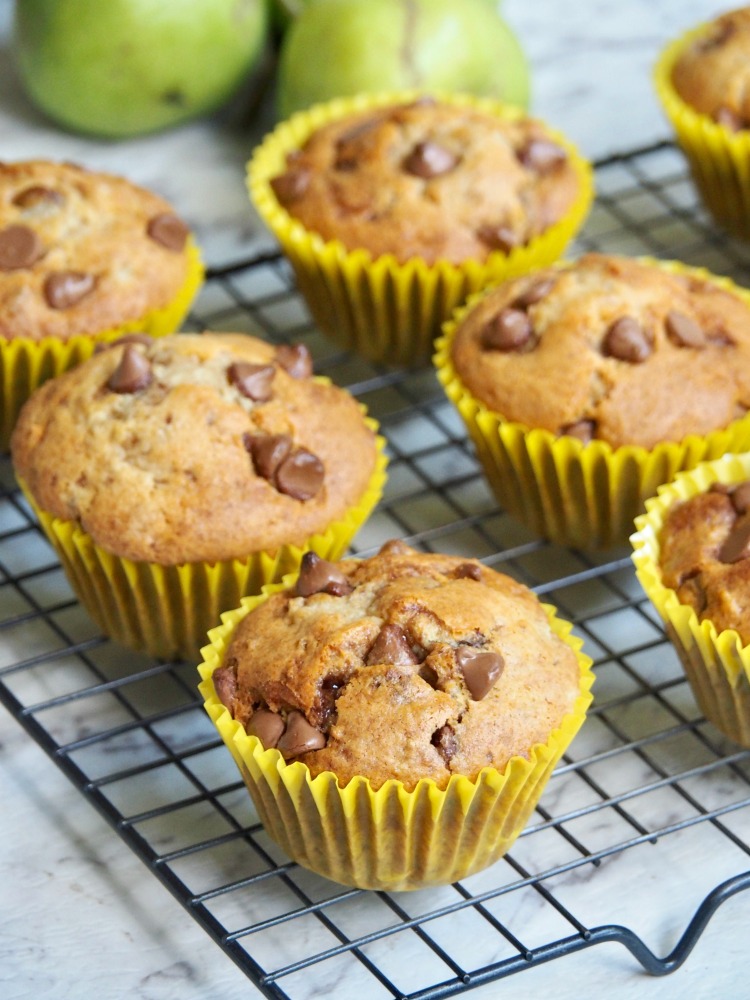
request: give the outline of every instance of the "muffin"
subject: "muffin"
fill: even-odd
[[[307,552],[298,575],[247,600],[212,631],[200,670],[206,708],[235,759],[269,834],[299,863],[337,881],[366,888],[407,889],[450,882],[483,868],[506,852],[532,813],[551,771],[581,725],[590,700],[591,666],[569,629],[524,586],[472,559],[418,552],[395,540],[371,558],[329,562]]]
[[[341,554],[379,497],[384,479],[382,441],[354,398],[325,379],[312,376],[309,356],[302,345],[277,347],[245,334],[179,334],[155,339],[129,334],[38,389],[23,407],[10,443],[14,468],[79,597],[102,630],[125,645],[165,658],[194,658],[222,610],[236,606],[241,597],[297,568],[304,550],[334,558]]]
[[[633,558],[639,580],[665,623],[666,629],[678,653],[695,696],[704,716],[735,742],[750,748],[750,531],[750,455],[728,455],[679,475],[673,483],[660,488],[658,497],[646,501],[647,512],[636,519],[637,532],[632,536]]]
[[[733,234],[745,238],[750,236],[750,93],[750,6],[728,12],[682,35],[666,47],[658,60],[655,71],[656,90],[679,143],[689,162],[693,178],[703,201],[716,222]]]
[[[129,332],[170,333],[178,328],[203,278],[199,253],[188,228],[164,199],[119,177],[90,171],[69,163],[29,161],[0,164],[0,382],[4,388],[0,410],[0,450],[7,450],[10,433],[21,404],[40,383],[90,356],[96,344]]]
[[[472,298],[445,327],[435,358],[439,379],[464,419],[488,479],[502,504],[536,533],[561,543],[595,549],[626,542],[645,499],[678,471],[731,450],[744,450],[750,442],[750,294],[707,272],[674,263],[589,253],[574,261],[505,282]]]
[[[557,259],[586,216],[592,195],[591,170],[566,139],[542,123],[487,98],[384,95],[340,99],[299,113],[277,127],[255,151],[247,171],[251,198],[292,264],[300,288],[320,329],[337,343],[375,361],[411,366],[428,359],[441,322],[467,294],[507,275],[519,274]]]

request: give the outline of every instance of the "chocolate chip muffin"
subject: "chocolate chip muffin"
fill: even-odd
[[[291,260],[301,289],[321,329],[338,342],[376,361],[409,365],[425,360],[442,321],[468,293],[491,281],[556,260],[585,217],[591,199],[591,171],[570,143],[543,123],[491,100],[451,96],[381,95],[335,101],[282,123],[255,152],[248,171],[253,201]]]
[[[460,107],[425,98],[414,102],[363,111],[324,125],[287,157],[286,169],[269,182],[280,204],[306,227],[328,240],[339,239],[348,250],[366,249],[375,257],[390,253],[401,263],[417,256],[431,265],[441,258],[457,265],[467,259],[482,261],[495,249],[504,253],[527,243],[562,217],[573,205],[581,183],[566,150],[542,123],[526,117],[504,119],[474,108]]]
[[[313,376],[309,356],[303,347],[278,347],[244,334],[180,334],[153,339],[139,334],[124,337],[77,367],[40,387],[23,408],[11,441],[15,471],[52,532],[74,578],[89,578],[79,560],[80,534],[108,560],[122,560],[164,571],[169,567],[180,582],[180,597],[190,601],[188,566],[224,565],[224,600],[259,590],[262,584],[298,566],[302,550],[320,546],[322,554],[340,553],[373,505],[382,484],[383,463],[374,427],[348,392]],[[201,641],[219,610],[192,609],[191,636]],[[110,583],[98,595],[98,603],[111,608]]]
[[[574,262],[507,282],[477,297],[452,323],[436,357],[441,380],[463,414],[496,493],[514,514],[529,509],[525,519],[541,534],[587,546],[626,540],[643,500],[679,469],[746,444],[750,421],[746,415],[750,401],[750,296],[725,280],[678,264],[591,254]]]
[[[529,589],[473,560],[419,553],[396,541],[370,559],[331,563],[306,553],[296,585],[272,595],[239,623],[221,666],[213,675],[216,691],[236,720],[267,747],[277,747],[287,761],[300,759],[314,775],[331,770],[343,786],[356,775],[366,776],[374,789],[394,777],[410,790],[424,777],[444,788],[453,773],[474,778],[483,767],[503,769],[512,756],[528,757],[533,745],[544,742],[572,709],[579,694],[579,671],[574,651],[552,632],[544,609]]]

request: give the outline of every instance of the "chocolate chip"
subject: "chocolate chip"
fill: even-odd
[[[146,388],[152,381],[151,367],[147,358],[132,344],[127,344],[124,349],[118,365],[107,382],[107,387],[113,392],[123,394],[129,394]]]
[[[385,624],[381,629],[365,659],[366,665],[381,664],[409,665],[418,663],[419,659],[412,649],[407,635],[401,627],[395,624]]]
[[[745,514],[750,508],[750,480],[739,484],[731,490],[730,495],[733,507],[740,515]]]
[[[477,231],[477,236],[479,240],[491,249],[500,250],[507,253],[522,243],[521,239],[519,235],[515,233],[511,227],[501,224],[499,225],[483,225]]]
[[[31,267],[42,255],[44,250],[41,240],[35,231],[25,225],[15,224],[6,227],[0,231],[0,271],[8,271],[27,268]]]
[[[258,435],[244,434],[243,443],[246,449],[251,455],[256,473],[263,478],[272,483],[279,465],[287,456],[291,450],[292,440],[290,436],[285,434],[271,435]]]
[[[40,185],[33,185],[19,191],[12,199],[12,203],[17,206],[23,208],[34,208],[40,205],[59,205],[63,203],[64,199],[62,195],[59,191]]]
[[[457,578],[466,578],[481,582],[482,576],[482,569],[479,564],[471,562],[464,562],[459,565],[454,572],[454,576]]]
[[[298,448],[289,454],[281,463],[276,471],[276,485],[279,491],[297,500],[306,501],[317,495],[323,485],[324,477],[324,466],[318,457],[303,448]]]
[[[189,235],[189,228],[179,217],[172,213],[161,213],[151,218],[147,225],[147,235],[153,240],[174,253],[182,251]]]
[[[106,341],[97,343],[94,349],[94,353],[100,353],[105,350],[128,343],[137,344],[149,347],[153,343],[153,339],[149,334],[134,333],[129,334],[125,334],[112,341]]]
[[[96,283],[93,276],[86,273],[71,271],[57,271],[50,274],[45,281],[43,290],[46,301],[50,308],[57,309],[67,309],[76,305],[93,291]]]
[[[466,684],[472,699],[477,701],[484,698],[499,678],[504,666],[503,658],[499,653],[487,652],[466,646],[460,646],[456,651],[456,662],[463,675]]]
[[[481,342],[483,348],[487,350],[496,350],[505,352],[518,351],[530,344],[533,332],[533,327],[531,321],[524,311],[507,307],[500,311],[490,322],[482,333]]]
[[[528,286],[526,290],[516,297],[513,303],[513,308],[524,310],[530,306],[536,304],[548,295],[554,286],[555,282],[553,277],[539,279]]]
[[[245,362],[234,362],[228,367],[227,376],[229,381],[242,395],[256,402],[264,402],[271,398],[272,392],[272,382],[275,372],[274,366],[269,364],[264,365]]]
[[[458,748],[455,733],[452,727],[446,724],[434,732],[431,738],[431,742],[446,763],[449,764],[451,760],[455,755]]]
[[[281,367],[285,369],[290,376],[297,379],[311,377],[313,370],[312,358],[308,349],[304,344],[296,343],[289,345],[280,345],[276,350],[276,360]]]
[[[750,518],[743,517],[737,520],[718,552],[718,558],[722,563],[731,564],[750,556]]]
[[[283,204],[287,204],[296,200],[303,196],[309,187],[311,176],[310,169],[303,167],[292,168],[270,180],[270,185],[278,200]]]
[[[675,310],[670,310],[667,314],[665,321],[665,327],[668,337],[678,346],[700,349],[706,346],[706,337],[699,324],[686,315]]]
[[[236,661],[232,661],[216,669],[212,676],[215,692],[220,701],[232,712],[237,685],[237,665]]]
[[[313,552],[307,551],[301,561],[300,571],[296,586],[296,595],[303,597],[307,597],[317,593],[325,592],[337,596],[343,596],[351,592],[352,588],[343,572],[333,563],[323,559]]]
[[[317,722],[322,731],[327,731],[335,718],[336,712],[336,701],[345,688],[345,677],[329,675],[324,678],[319,688],[318,697],[319,706]]]
[[[727,106],[723,105],[716,110],[713,117],[716,123],[732,132],[740,131],[743,127],[743,120],[734,110]]]
[[[540,174],[544,174],[553,171],[567,161],[567,155],[564,149],[549,139],[534,138],[518,151],[518,158],[523,166]]]
[[[417,144],[403,162],[404,169],[409,173],[424,179],[431,179],[444,174],[452,170],[458,162],[458,157],[449,150],[435,142],[429,140]]]
[[[301,712],[294,710],[288,714],[285,731],[275,744],[285,757],[294,757],[310,751],[319,750],[327,744],[324,734],[309,723]]]
[[[560,435],[572,436],[586,443],[590,442],[594,438],[595,426],[595,422],[588,419],[582,419],[573,423],[563,426],[560,431]]]
[[[604,354],[629,363],[641,363],[651,354],[651,344],[645,332],[639,323],[631,317],[624,316],[614,322],[609,328],[604,338],[603,347]]]
[[[246,727],[248,733],[257,737],[265,749],[275,748],[285,730],[285,723],[282,716],[267,709],[257,709],[251,717]]]

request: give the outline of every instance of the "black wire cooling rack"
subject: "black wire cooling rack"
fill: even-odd
[[[529,585],[574,623],[596,665],[595,702],[583,729],[556,770],[528,827],[507,856],[486,871],[445,888],[397,894],[362,892],[332,884],[292,864],[265,834],[231,760],[199,703],[194,663],[159,663],[124,651],[98,633],[69,590],[59,566],[17,490],[6,458],[0,467],[0,698],[14,717],[265,996],[290,1000],[309,995],[305,984],[314,973],[320,996],[422,1000],[445,997],[603,942],[619,942],[632,953],[632,968],[663,976],[683,963],[716,907],[750,884],[750,754],[730,744],[701,717],[670,644],[634,577],[628,549],[592,556],[537,540],[498,508],[479,471],[462,425],[429,369],[407,372],[383,369],[336,350],[312,326],[282,258],[269,254],[211,272],[191,319],[192,328],[262,332],[275,342],[302,341],[311,349],[318,371],[349,387],[378,419],[389,443],[390,473],[384,498],[351,551],[368,556],[390,537],[401,537],[420,548],[478,557]],[[660,144],[597,164],[597,200],[584,233],[570,252],[589,250],[674,257],[750,284],[750,251],[715,231],[700,208],[680,155],[670,144]]]

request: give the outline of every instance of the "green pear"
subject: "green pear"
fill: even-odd
[[[360,92],[418,88],[488,95],[527,108],[529,99],[529,67],[518,40],[497,12],[497,7],[486,0],[307,0],[282,39],[278,72],[278,112],[282,118],[313,103]]]
[[[104,137],[119,138],[162,129],[214,110],[226,102],[257,65],[265,45],[268,29],[267,0],[17,0],[13,25],[14,42],[21,78],[31,99],[56,122],[70,129]]]

